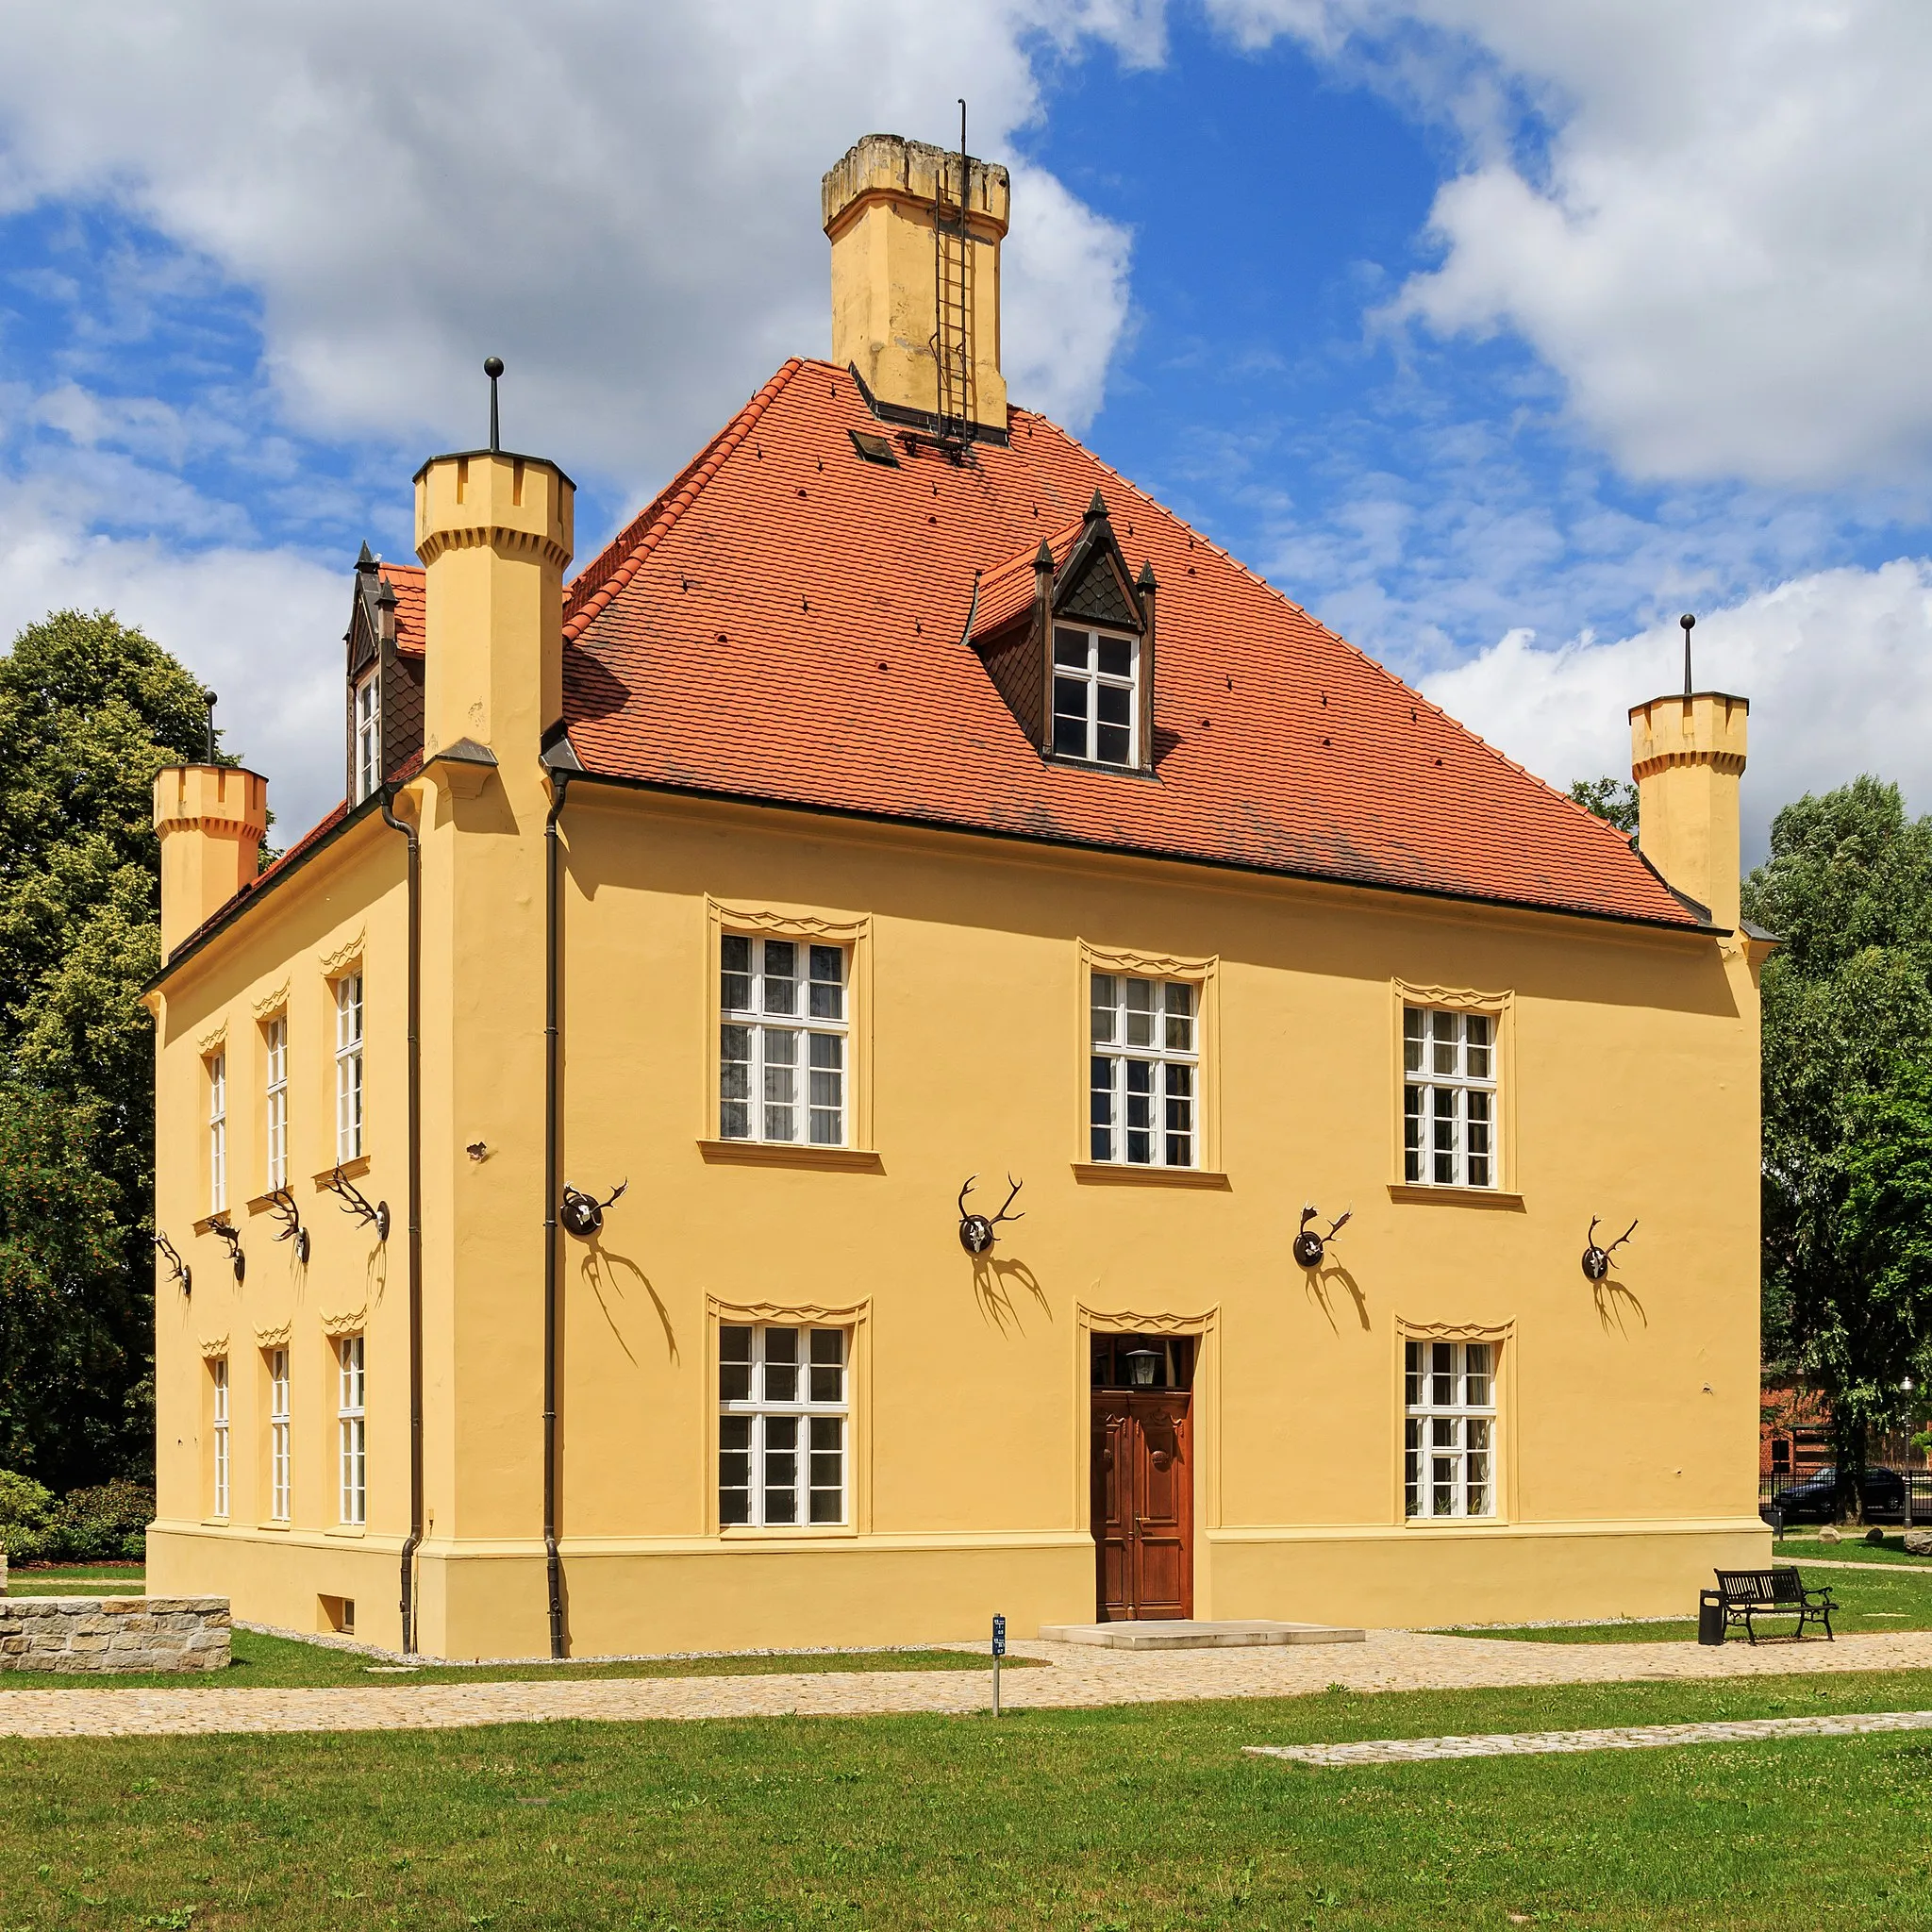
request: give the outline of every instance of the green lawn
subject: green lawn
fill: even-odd
[[[76,1594],[142,1594],[145,1589],[144,1572],[140,1564],[68,1565],[9,1569],[8,1596],[33,1596]]]
[[[320,1926],[556,1928],[1064,1928],[1069,1932],[1193,1932],[1193,1928],[1502,1928],[1518,1924],[1734,1932],[1920,1932],[1932,1885],[1924,1795],[1932,1741],[1912,1734],[1321,1771],[1241,1755],[1243,1744],[1932,1707],[1932,1673],[1734,1683],[1312,1697],[985,1717],[532,1725],[437,1733],[0,1742],[0,1924],[7,1932],[158,1927],[195,1932],[310,1932]]]
[[[1813,1559],[1917,1566],[1932,1575],[1932,1558],[1911,1556],[1905,1551],[1900,1531],[1887,1530],[1883,1543],[1874,1545],[1857,1539],[1848,1530],[1845,1540],[1836,1544],[1825,1544],[1815,1536],[1792,1532],[1773,1542],[1774,1561],[1802,1563]]]
[[[349,1684],[393,1686],[459,1682],[759,1674],[880,1670],[909,1671],[991,1671],[986,1656],[944,1650],[754,1656],[581,1663],[461,1666],[430,1665],[415,1671],[400,1671],[356,1652],[238,1629],[232,1634],[232,1663],[226,1671],[165,1674],[64,1674],[0,1672],[0,1700],[10,1690],[34,1690],[302,1688]],[[4,1887],[0,1887],[0,1932],[13,1932],[5,1918]],[[1038,1668],[1031,1659],[1008,1657],[1008,1668]]]
[[[1829,1588],[1839,1607],[1833,1614],[1833,1628],[1838,1634],[1932,1629],[1932,1564],[1920,1575],[1827,1570],[1807,1571],[1802,1560],[1783,1557],[1796,1564],[1809,1589]],[[1457,1634],[1512,1641],[1564,1643],[1673,1641],[1695,1639],[1696,1621],[1687,1620],[1505,1629],[1476,1628],[1458,1630]],[[1757,1620],[1760,1639],[1788,1632],[1795,1626],[1793,1618],[1767,1615]],[[1807,1626],[1807,1641],[1824,1641],[1817,1625]],[[1742,1643],[1748,1640],[1740,1626],[1731,1632],[1730,1641]]]

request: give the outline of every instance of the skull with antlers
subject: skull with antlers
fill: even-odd
[[[619,1184],[610,1195],[600,1201],[568,1184],[564,1186],[559,1217],[567,1232],[579,1239],[589,1240],[601,1232],[605,1209],[616,1202],[627,1190],[627,1179]]]
[[[1014,1181],[1009,1174],[1009,1192],[1000,1210],[992,1217],[968,1212],[965,1205],[966,1197],[973,1190],[976,1176],[971,1176],[958,1194],[959,1236],[962,1247],[970,1254],[976,1257],[985,1253],[995,1241],[994,1228],[999,1223],[1024,1218],[1024,1214],[1010,1214],[1007,1211],[1024,1184]]]
[[[1292,1242],[1292,1253],[1297,1263],[1306,1269],[1313,1269],[1319,1266],[1324,1257],[1325,1244],[1334,1238],[1352,1217],[1352,1207],[1330,1224],[1325,1235],[1311,1232],[1308,1224],[1317,1217],[1318,1209],[1312,1205],[1306,1205],[1301,1212],[1299,1230]]]
[[[1638,1223],[1635,1218],[1624,1234],[1606,1247],[1597,1245],[1594,1238],[1599,1218],[1592,1216],[1585,1250],[1581,1257],[1582,1272],[1591,1283],[1601,1283],[1611,1270],[1611,1255],[1630,1239]]]

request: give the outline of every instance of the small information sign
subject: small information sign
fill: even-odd
[[[1003,1657],[1007,1653],[1007,1620],[1003,1614],[996,1614],[992,1621],[992,1655],[997,1657]]]

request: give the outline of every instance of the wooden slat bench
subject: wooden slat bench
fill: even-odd
[[[1714,1572],[1724,1608],[1726,1626],[1741,1622],[1752,1643],[1757,1641],[1753,1618],[1757,1614],[1780,1615],[1794,1614],[1798,1621],[1791,1639],[1802,1639],[1807,1624],[1822,1624],[1827,1640],[1836,1641],[1831,1626],[1831,1612],[1837,1607],[1829,1589],[1807,1590],[1795,1566],[1774,1566],[1762,1569],[1739,1571],[1719,1569]]]

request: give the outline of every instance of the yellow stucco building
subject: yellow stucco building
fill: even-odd
[[[1711,1565],[1763,1557],[1756,1511],[1758,939],[1738,916],[1738,804],[1747,707],[1723,694],[1659,696],[1631,712],[1641,850],[1501,758],[1004,391],[997,342],[1006,171],[873,136],[825,176],[834,355],[787,363],[634,523],[573,579],[572,482],[551,461],[483,449],[433,458],[415,477],[418,567],[358,564],[347,646],[344,805],[258,877],[266,787],[250,773],[187,766],[158,780],[165,965],[157,981],[158,1223],[188,1265],[158,1275],[156,1589],[226,1593],[238,1616],[455,1657],[910,1642],[1109,1616],[1258,1617],[1371,1624],[1688,1612]]]

